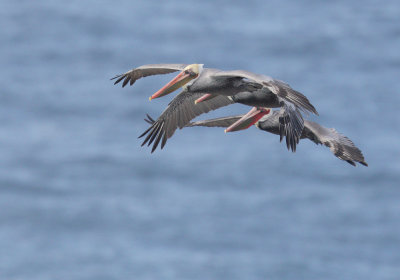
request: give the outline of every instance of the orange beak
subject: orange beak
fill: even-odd
[[[226,129],[225,128],[225,133],[228,132],[232,132],[246,129],[253,125],[254,124],[265,115],[269,113],[270,109],[263,108],[253,107],[249,112],[234,123]]]
[[[184,85],[194,78],[188,73],[184,71],[180,73],[172,80],[159,90],[155,93],[149,98],[150,102],[153,99],[166,95],[176,90]]]

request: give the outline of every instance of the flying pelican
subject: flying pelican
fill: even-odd
[[[122,87],[134,84],[136,80],[152,75],[164,74],[181,71],[177,76],[150,97],[150,100],[164,96],[182,87],[183,91],[174,98],[166,109],[154,123],[140,137],[148,134],[143,143],[149,145],[154,141],[152,152],[156,149],[161,140],[161,148],[163,148],[168,138],[170,138],[178,127],[182,128],[194,118],[199,115],[233,103],[239,103],[251,106],[258,106],[272,108],[281,108],[281,114],[279,120],[279,128],[281,139],[285,136],[288,147],[294,151],[303,130],[304,121],[300,111],[318,114],[315,108],[303,94],[292,89],[288,84],[264,75],[255,74],[244,70],[225,71],[209,68],[203,68],[203,64],[150,64],[138,67],[120,75],[114,77],[116,84],[122,81]]]
[[[341,134],[334,128],[327,128],[315,122],[304,120],[304,127],[300,139],[308,139],[317,144],[322,144],[329,148],[334,155],[340,159],[345,161],[354,166],[356,166],[356,161],[364,166],[368,166],[361,151],[359,150],[349,138]],[[224,131],[231,132],[246,129],[253,124],[261,130],[279,135],[279,119],[281,112],[277,111],[272,111],[267,108],[253,108],[247,115],[232,116],[200,121],[192,122],[186,125],[186,127],[200,126],[211,127],[221,127],[228,128]],[[151,124],[155,122],[148,114],[146,121]]]

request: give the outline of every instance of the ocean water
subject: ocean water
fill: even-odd
[[[400,5],[398,1],[243,1],[93,1],[4,1],[0,2],[0,262],[0,279],[30,280],[79,279],[400,279],[400,118],[397,111],[400,104]],[[268,75],[285,81],[308,97],[320,113],[320,117],[309,118],[346,135],[362,150],[369,165],[353,167],[334,157],[328,149],[305,140],[300,143],[296,153],[288,152],[278,137],[252,128],[246,131],[228,134],[217,128],[189,128],[177,131],[164,148],[152,154],[137,138],[148,126],[143,120],[146,112],[157,118],[173,96],[149,102],[147,98],[175,75],[157,76],[140,80],[132,87],[115,86],[108,78],[143,64],[166,63],[204,63],[206,67],[247,70]],[[248,107],[236,105],[199,117],[206,118],[247,112]]]

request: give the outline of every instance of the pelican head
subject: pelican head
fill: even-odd
[[[170,93],[178,89],[179,88],[184,86],[191,81],[195,79],[200,75],[203,70],[203,64],[193,64],[186,66],[176,77],[155,93],[148,99],[151,100],[155,98],[161,97]]]

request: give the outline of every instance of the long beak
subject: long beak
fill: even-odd
[[[159,90],[155,93],[148,99],[151,100],[156,98],[161,97],[170,93],[181,87],[194,78],[192,77],[191,77],[189,73],[185,73],[185,71],[183,71],[180,73],[172,80]]]
[[[246,129],[253,125],[254,124],[265,115],[269,113],[270,109],[261,108],[255,107],[253,107],[249,112],[234,123],[226,129],[225,128],[225,133],[228,132],[232,132]]]

